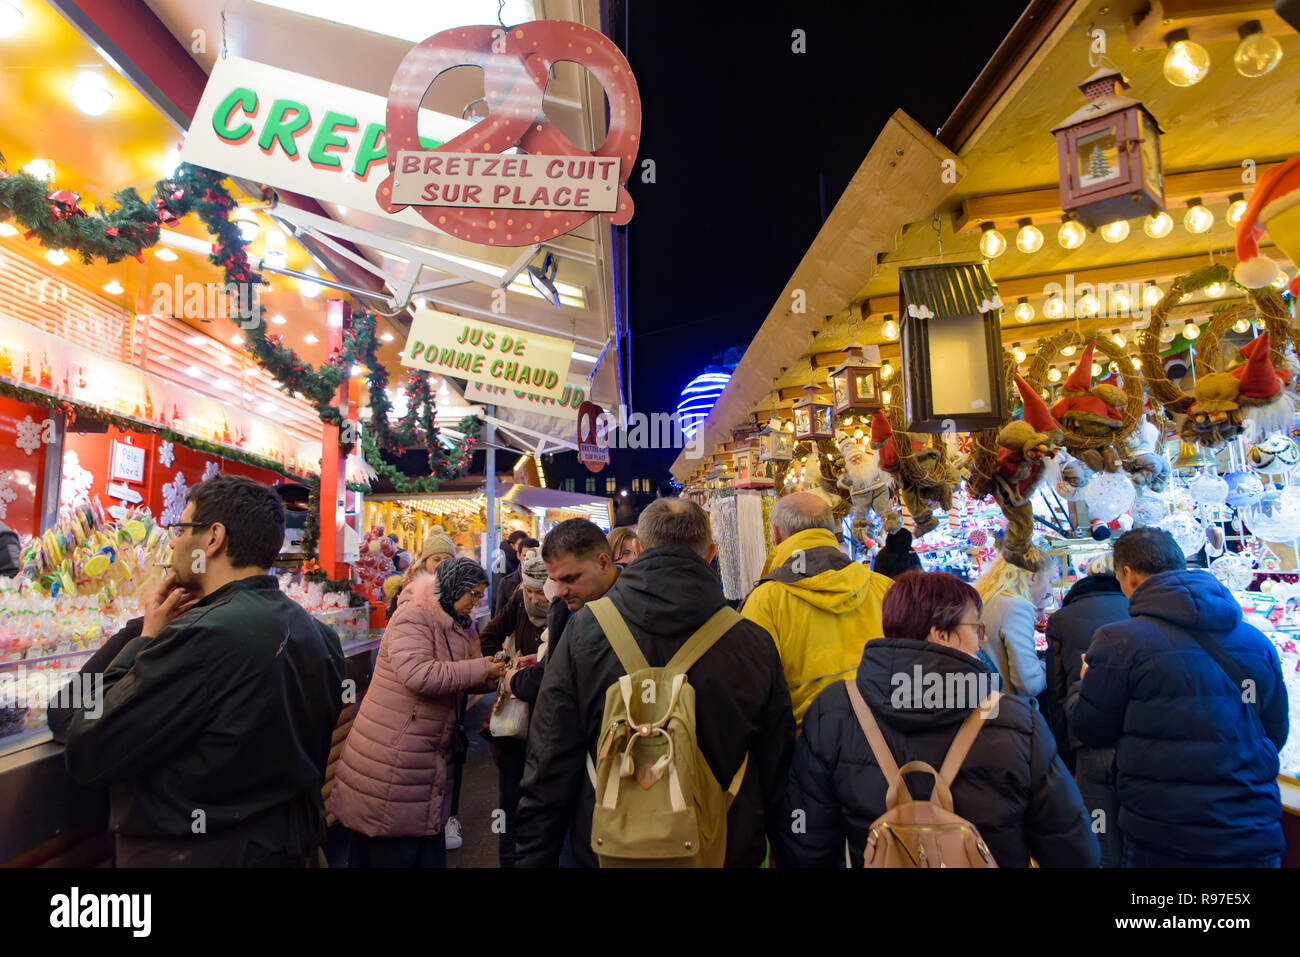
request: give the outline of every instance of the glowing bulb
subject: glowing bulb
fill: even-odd
[[[1220,281],[1214,281],[1204,288],[1206,295],[1212,298],[1220,298],[1226,291],[1227,287],[1225,283]]]
[[[1058,232],[1058,242],[1064,249],[1071,250],[1081,247],[1086,237],[1086,230],[1080,223],[1073,221],[1067,221],[1062,224]]]
[[[1177,334],[1176,331],[1172,325],[1165,325],[1162,329],[1158,340],[1165,345],[1173,341]]]
[[[284,233],[279,230],[273,229],[267,232],[264,242],[267,249],[283,249],[286,245],[286,237]]]
[[[21,168],[38,179],[42,179],[48,181],[52,181],[56,175],[56,169],[55,164],[51,161],[40,158],[35,158]]]
[[[50,249],[45,255],[48,261],[56,266],[65,264],[69,261],[69,257],[60,249]]]
[[[1246,333],[1250,327],[1250,323],[1245,319],[1241,319],[1234,323],[1233,327],[1236,332],[1240,334]]]
[[[897,338],[899,334],[899,327],[897,322],[892,318],[887,318],[882,325],[882,334],[886,339],[891,341]]]
[[[287,265],[287,253],[282,249],[267,249],[262,259],[263,263],[276,267],[283,268]]]
[[[9,223],[5,222],[6,223],[0,223],[0,236],[5,237],[10,237],[18,234],[18,230]]]
[[[271,315],[271,323],[278,325],[284,325],[287,321],[284,316],[279,314]]]
[[[855,438],[860,440],[864,437],[864,433],[862,429],[856,429],[854,435]]]
[[[1189,207],[1184,217],[1184,225],[1187,230],[1195,234],[1202,234],[1206,232],[1213,226],[1214,218],[1213,213],[1196,199],[1189,202]]]
[[[886,389],[882,391],[882,399],[885,403],[889,403],[891,400],[891,390]]]
[[[1279,276],[1273,281],[1272,286],[1276,289],[1281,290],[1286,288],[1290,281],[1289,276],[1284,269],[1279,269]]]
[[[120,283],[114,279],[102,287],[103,291],[111,295],[120,295],[124,290]]]
[[[1065,311],[1064,301],[1059,297],[1054,295],[1044,302],[1043,309],[1044,316],[1050,319],[1059,319],[1064,315]]]
[[[1017,322],[1028,323],[1034,318],[1035,314],[1034,307],[1028,302],[1027,298],[1021,297],[1014,311],[1014,316]]]
[[[1199,337],[1200,333],[1199,327],[1189,320],[1184,327],[1182,331],[1183,337],[1189,340],[1194,340]]]
[[[322,286],[318,283],[304,279],[299,281],[299,288],[302,295],[308,298],[315,298],[322,291]],[[309,267],[305,270],[305,274],[315,277],[319,275],[314,268]]]
[[[1099,364],[1095,362],[1091,364],[1091,375],[1095,378],[1101,375],[1102,370]]]
[[[1180,87],[1190,87],[1200,82],[1209,73],[1210,59],[1208,52],[1201,46],[1189,40],[1187,30],[1175,30],[1167,36],[1168,51],[1163,66],[1164,77],[1173,85]]]
[[[231,335],[230,342],[231,344],[237,346],[243,344],[244,340],[242,336],[238,334]]]
[[[1131,303],[1131,299],[1128,293],[1121,288],[1112,290],[1109,294],[1109,301],[1111,305],[1113,314],[1118,315],[1122,314],[1127,315],[1130,309]],[[1123,339],[1117,335],[1116,339]]]
[[[1225,217],[1226,221],[1235,228],[1245,214],[1247,203],[1242,193],[1234,193],[1229,198],[1230,202]]]
[[[1116,220],[1102,226],[1099,231],[1102,239],[1110,243],[1117,243],[1123,241],[1130,234],[1130,228],[1129,223],[1125,220]]]
[[[1173,220],[1166,212],[1160,211],[1145,218],[1143,227],[1144,231],[1149,237],[1157,239],[1167,237],[1173,228]]]
[[[1059,369],[1053,367],[1048,370],[1047,377],[1049,381],[1054,383],[1060,381],[1062,375]]]
[[[893,367],[887,362],[882,365],[880,372],[882,380],[890,379],[894,373]]]
[[[255,214],[246,209],[240,209],[231,216],[231,221],[235,223],[241,237],[246,243],[255,240],[260,230],[260,225]]]
[[[179,149],[174,147],[166,152],[162,164],[162,173],[164,178],[168,179],[172,178],[181,162],[181,155]]]
[[[101,73],[94,71],[82,71],[71,88],[74,103],[78,109],[86,115],[95,116],[104,115],[114,98],[108,88],[107,81]]]
[[[1131,361],[1135,368],[1141,368],[1142,364],[1141,358],[1137,356],[1131,357]]]
[[[384,342],[390,342],[394,341],[394,336],[390,332],[386,332],[379,336],[380,340]]]
[[[1243,77],[1252,78],[1263,76],[1277,67],[1283,55],[1282,47],[1276,39],[1263,33],[1260,21],[1254,20],[1241,26],[1238,31],[1241,40],[1234,54],[1234,67]]]
[[[1023,349],[1017,346],[1012,349],[1012,354],[1015,359],[1017,365],[1025,363],[1026,355]]]
[[[1026,254],[1031,254],[1036,252],[1042,247],[1044,240],[1042,232],[1033,225],[1031,220],[1020,220],[1020,226],[1016,238],[1016,245],[1019,251]]]
[[[986,222],[981,225],[982,234],[979,244],[980,252],[989,259],[1000,257],[1006,250],[1007,242],[1002,233],[995,228],[994,224]]]
[[[155,256],[161,260],[170,262],[175,261],[178,257],[174,251],[166,247],[160,247],[155,250]]]
[[[309,344],[314,344],[319,341],[317,337],[313,334],[309,333],[304,336],[304,341]]]
[[[1127,341],[1126,337],[1118,330],[1113,333],[1111,338],[1116,346],[1122,348],[1126,345]]]
[[[1076,351],[1076,347],[1072,345],[1068,346],[1062,347],[1060,351],[1062,356],[1069,357],[1073,355]]]
[[[1076,315],[1087,316],[1092,316],[1096,314],[1099,308],[1099,302],[1097,297],[1093,293],[1089,293],[1082,296],[1077,300],[1075,310]]]
[[[1112,373],[1118,374],[1119,370],[1118,363],[1115,361],[1111,361],[1108,366],[1108,370]]]
[[[1142,298],[1142,302],[1145,307],[1153,307],[1157,305],[1162,301],[1164,293],[1157,284],[1152,283],[1146,286],[1143,291]]]
[[[21,10],[12,3],[0,2],[0,38],[8,38],[14,35],[22,28],[24,16]]]

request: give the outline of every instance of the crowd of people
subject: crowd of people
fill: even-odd
[[[527,712],[527,724],[485,722],[497,768],[502,827],[494,827],[501,867],[588,867],[650,860],[745,867],[833,867],[873,862],[899,800],[936,802],[968,826],[986,863],[1014,867],[1278,866],[1283,849],[1277,755],[1287,736],[1288,703],[1276,652],[1217,579],[1188,565],[1167,531],[1131,530],[1071,588],[1047,625],[1047,658],[1035,652],[1035,625],[1051,592],[1051,573],[995,561],[973,586],[949,574],[922,572],[905,530],[890,535],[871,570],[842,553],[830,507],[818,496],[800,492],[778,500],[771,515],[773,550],[739,614],[723,595],[708,515],[691,501],[666,496],[645,507],[635,528],[605,533],[583,518],[561,522],[538,542],[519,532],[504,541],[490,571],[431,534],[407,569],[327,800],[349,835],[350,867],[445,866],[468,743],[465,716],[470,695],[495,694],[493,716]],[[287,600],[267,572],[283,538],[283,512],[274,494],[246,479],[220,475],[193,488],[174,534],[177,564],[139,619],[86,664],[105,675],[102,711],[51,709],[50,726],[66,738],[68,771],[83,784],[110,784],[119,864],[316,865],[325,834],[322,779],[347,686],[338,638]],[[490,613],[480,629],[473,615],[491,587]]]

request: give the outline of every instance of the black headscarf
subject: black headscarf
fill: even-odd
[[[486,585],[488,581],[487,575],[483,568],[471,559],[462,557],[446,559],[436,566],[435,571],[439,588],[439,602],[444,611],[463,628],[469,628],[473,623],[470,615],[458,615],[454,609],[455,603],[462,597],[480,584]]]

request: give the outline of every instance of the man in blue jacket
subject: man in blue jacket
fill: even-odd
[[[1099,628],[1085,656],[1082,684],[1067,706],[1071,731],[1088,747],[1115,747],[1124,867],[1278,867],[1283,848],[1278,753],[1288,734],[1288,702],[1277,653],[1264,635],[1242,620],[1241,608],[1228,590],[1204,570],[1190,569],[1174,539],[1163,530],[1146,527],[1121,535],[1114,548],[1114,566],[1132,618]]]

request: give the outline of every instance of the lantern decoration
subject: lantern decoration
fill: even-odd
[[[833,437],[831,414],[831,405],[820,399],[818,387],[812,383],[804,387],[805,396],[793,406],[794,420],[794,438],[799,441],[829,439]]]
[[[852,342],[847,348],[847,355],[844,361],[830,373],[829,380],[832,391],[832,403],[836,417],[857,412],[870,413],[883,409],[879,347],[873,346],[864,348]]]
[[[904,393],[905,430],[917,432],[970,431],[999,428],[1007,417],[999,315],[1003,305],[983,265],[970,263],[899,268],[900,297],[904,312],[901,346]]]
[[[738,489],[772,488],[776,483],[766,475],[766,468],[760,456],[759,441],[752,437],[738,441],[732,453],[735,473],[734,487]]]
[[[761,462],[790,462],[793,457],[793,437],[779,417],[773,415],[765,428],[758,433],[759,449],[759,457]]]
[[[1118,70],[1102,67],[1078,86],[1088,101],[1051,131],[1057,136],[1061,206],[1066,213],[1090,228],[1160,212],[1165,208],[1158,122],[1140,101],[1122,94],[1129,84]]]

